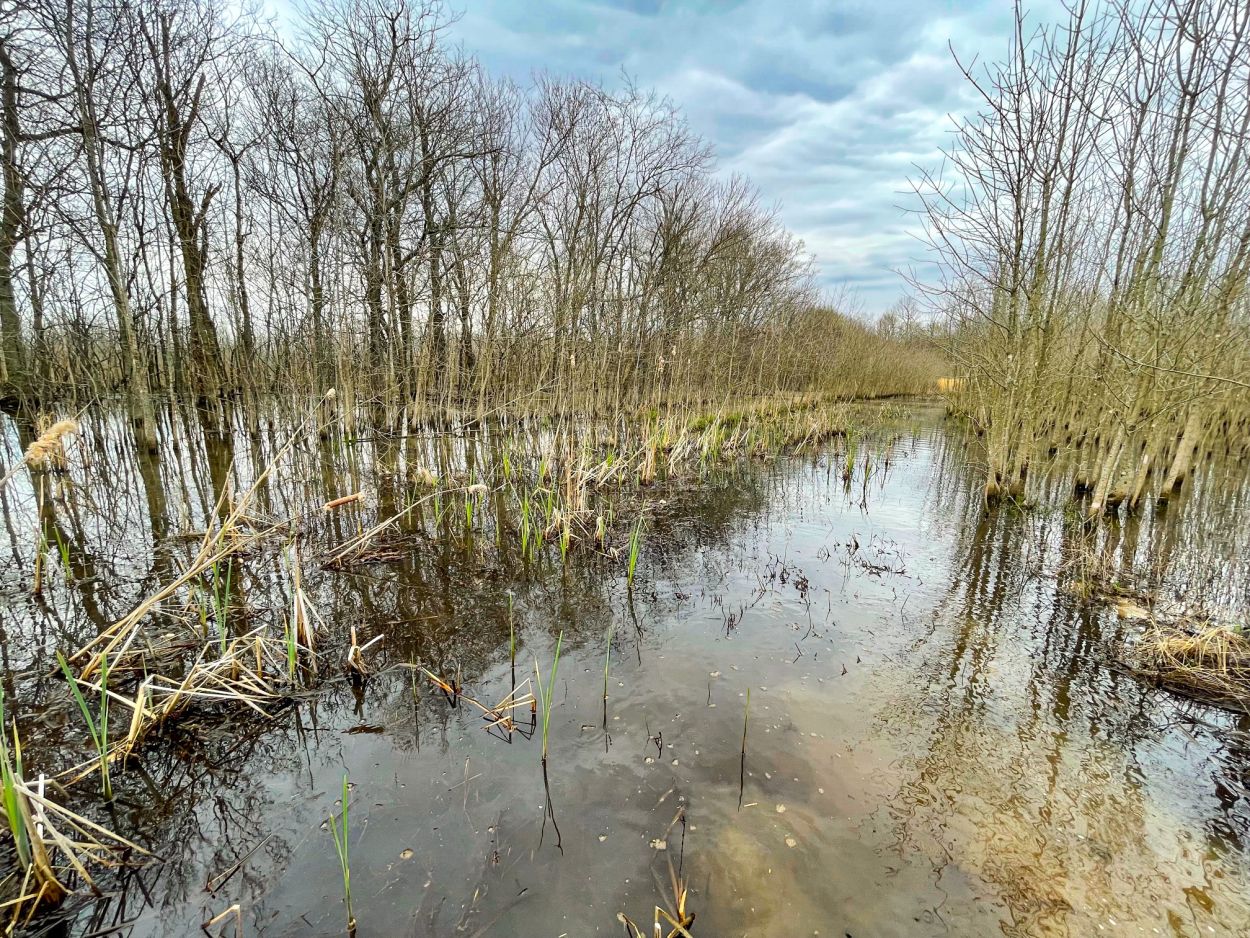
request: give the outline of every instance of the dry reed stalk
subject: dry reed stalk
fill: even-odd
[[[1132,662],[1137,671],[1177,690],[1225,703],[1250,705],[1250,639],[1239,629],[1223,625],[1188,626],[1184,623],[1155,623],[1140,640],[1132,655]]]
[[[88,679],[99,667],[100,662],[106,654],[110,659],[118,658],[127,651],[137,635],[137,631],[144,618],[164,601],[212,568],[239,551],[251,545],[260,543],[284,526],[276,525],[266,530],[257,532],[214,550],[202,550],[178,578],[148,596],[127,614],[103,631],[71,656],[71,660],[80,660],[90,653],[90,657],[83,669],[82,676]]]
[[[458,701],[465,701],[480,710],[484,717],[493,721],[485,728],[490,729],[498,724],[511,733],[517,726],[509,714],[516,709],[536,707],[536,699],[532,692],[519,693],[530,682],[528,678],[510,692],[496,706],[488,707],[464,692],[458,681],[454,685],[423,667],[405,664],[401,666],[420,671],[431,683]]]
[[[243,931],[242,926],[241,907],[239,903],[234,903],[226,909],[214,916],[209,920],[202,923],[201,928],[207,933],[209,928],[213,928],[227,919],[233,917],[234,921],[234,931],[236,938],[242,938]]]
[[[224,487],[215,506],[196,555],[183,572],[175,580],[148,596],[126,615],[100,633],[71,656],[71,660],[80,660],[91,654],[82,672],[82,678],[89,678],[97,669],[106,654],[111,660],[118,658],[134,640],[142,620],[162,602],[230,556],[264,540],[281,530],[291,527],[298,521],[298,517],[257,529],[245,536],[239,533],[240,526],[247,517],[246,513],[261,486],[295,444],[315,414],[308,413],[253,481],[237,498],[233,497],[228,486]],[[333,400],[333,395],[328,392],[324,399]],[[228,512],[223,511],[227,503],[231,506]]]
[[[317,609],[308,598],[302,586],[302,577],[297,555],[296,561],[292,568],[293,579],[291,621],[290,626],[293,630],[296,643],[308,651],[311,660],[310,664],[312,671],[316,674],[316,658],[317,626],[324,627],[325,623]]]
[[[358,557],[376,537],[397,523],[421,505],[433,500],[440,493],[432,493],[416,500],[404,508],[336,548],[324,561],[325,566],[337,567],[353,557]],[[446,489],[441,493],[444,497],[467,492],[467,487]]]
[[[15,909],[15,919],[25,907],[32,913],[39,904],[60,902],[70,891],[61,880],[67,872],[75,873],[92,892],[99,893],[87,866],[116,866],[120,864],[113,854],[124,849],[149,857],[148,851],[131,841],[89,820],[57,803],[46,794],[43,776],[34,787],[19,775],[13,778],[14,801],[27,831],[29,859],[21,895],[11,903]],[[59,869],[54,863],[54,857],[60,857],[65,866]]]
[[[322,511],[331,511],[344,506],[357,502],[363,498],[363,492],[358,492],[340,497],[326,502],[322,507]]]
[[[663,934],[661,919],[673,927],[666,938],[693,938],[689,930],[695,919],[695,914],[687,910],[686,905],[689,893],[687,882],[682,874],[681,867],[674,869],[671,854],[666,853],[669,877],[668,888],[672,895],[671,905],[665,895],[666,908],[657,904],[653,908],[653,937],[660,938]],[[686,826],[685,807],[679,809],[661,839],[665,841],[679,823],[682,828],[682,855],[684,859],[684,843]],[[630,938],[645,938],[643,931],[636,923],[623,913],[618,913],[617,918],[626,928]],[[664,884],[660,883],[659,876],[653,872],[662,896],[666,893]]]
[[[285,662],[285,651],[278,642],[261,635],[261,628],[232,641],[220,659],[205,660],[208,653],[220,650],[215,642],[208,641],[181,679],[173,680],[159,674],[148,674],[140,685],[134,701],[109,689],[108,698],[130,708],[132,713],[127,734],[111,746],[105,757],[110,762],[126,759],[136,750],[150,731],[176,716],[194,703],[243,705],[267,720],[271,715],[263,706],[284,700],[286,695],[267,678],[268,673],[280,674]],[[69,785],[99,772],[100,761],[97,757],[66,769],[58,777]],[[99,684],[88,679],[79,679],[83,687],[99,691]],[[251,667],[242,667],[242,658],[250,659]]]
[[[362,677],[368,676],[371,672],[364,660],[363,653],[384,638],[384,635],[379,634],[362,646],[358,642],[356,629],[353,625],[350,630],[350,644],[347,654],[345,664],[349,672],[353,672]]]

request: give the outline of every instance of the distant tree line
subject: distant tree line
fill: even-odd
[[[1250,433],[1250,313],[1247,309],[1250,244],[1250,6],[1238,0],[1074,0],[1065,23],[1033,28],[1018,7],[1010,54],[998,64],[966,68],[966,77],[980,97],[977,113],[959,122],[943,168],[918,180],[930,243],[944,271],[941,284],[927,286],[929,297],[948,316],[949,348],[959,365],[958,403],[987,439],[987,499],[1023,496],[1030,470],[1065,456],[1091,516],[1150,498],[1166,499],[1182,485],[1200,459],[1220,450],[1244,453]]]
[[[614,92],[584,81],[539,77],[525,87],[494,78],[447,40],[444,8],[422,0],[314,0],[280,33],[213,0],[25,0],[0,12],[0,386],[8,399],[122,395],[139,427],[152,428],[152,394],[172,394],[207,406],[227,395],[335,387],[357,398],[481,412],[516,401],[541,398],[549,406],[610,408],[668,397],[713,396],[733,390],[808,390],[832,361],[832,332],[854,326],[817,302],[809,256],[745,179],[716,174],[710,147],[692,132],[670,102],[632,86]],[[915,375],[896,372],[886,390],[907,390],[928,380],[932,362]]]

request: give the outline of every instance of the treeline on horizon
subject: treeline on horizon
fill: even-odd
[[[1036,24],[1017,6],[1013,45],[999,62],[966,67],[965,75],[978,97],[978,111],[958,123],[942,169],[917,181],[930,245],[943,276],[940,283],[923,285],[931,305],[946,315],[946,345],[955,367],[953,402],[987,440],[986,501],[1029,498],[1029,482],[1057,463],[1074,467],[1073,485],[1089,516],[1139,508],[1146,499],[1166,501],[1212,455],[1250,456],[1250,71],[1250,5],[1237,0],[1074,0],[1064,22]]]
[[[524,86],[495,78],[447,39],[448,12],[429,0],[327,0],[304,5],[281,33],[210,0],[29,0],[0,12],[0,328],[3,395],[11,401],[123,396],[138,426],[152,430],[154,393],[209,405],[227,395],[336,389],[350,400],[404,402],[413,408],[479,414],[516,405],[608,412],[666,402],[703,402],[770,393],[885,394],[928,390],[945,367],[925,340],[889,337],[833,309],[817,292],[810,257],[745,178],[717,174],[710,146],[692,132],[671,102],[631,85],[612,91],[586,81],[540,76]]]

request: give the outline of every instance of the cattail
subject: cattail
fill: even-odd
[[[41,436],[30,445],[26,451],[24,458],[27,465],[34,467],[58,455],[64,457],[63,438],[79,431],[79,425],[72,419],[59,420],[43,432]]]

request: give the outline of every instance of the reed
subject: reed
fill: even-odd
[[[62,572],[67,583],[72,583],[74,578],[72,569],[70,547],[61,534],[58,528],[53,529],[56,546],[61,563]]]
[[[290,575],[292,580],[292,592],[291,607],[286,630],[288,667],[292,680],[301,648],[307,653],[309,669],[314,675],[317,671],[316,649],[318,628],[325,625],[317,609],[309,599],[303,586],[302,571],[299,555],[297,550],[289,560]]]
[[[96,715],[92,714],[78,681],[72,672],[64,656],[57,650],[56,658],[72,695],[83,717],[97,755],[103,795],[106,799],[111,800],[113,796],[109,767],[109,747],[108,732],[109,696],[107,688],[108,674],[108,655],[103,656],[100,666],[99,690],[100,698]]]
[[[844,455],[844,462],[841,476],[842,480],[845,484],[849,484],[853,476],[858,448],[858,437],[853,431],[847,433],[846,442],[846,447]]]
[[[4,702],[4,689],[0,686],[0,787],[2,793],[5,818],[16,848],[19,862],[24,869],[30,866],[31,852],[29,835],[22,812],[18,804],[19,793],[18,780],[21,776],[21,756],[17,733],[16,720],[13,724],[13,734],[14,746],[10,748],[8,733],[8,725]]]
[[[1250,702],[1250,639],[1245,628],[1210,622],[1152,622],[1133,648],[1129,661],[1139,673],[1175,690],[1198,698],[1217,701],[1244,710]]]
[[[33,596],[41,596],[43,589],[43,573],[45,562],[45,555],[48,549],[47,541],[41,529],[37,534],[31,592]]]
[[[689,928],[693,925],[696,915],[687,908],[689,896],[689,885],[683,874],[685,837],[687,828],[686,809],[681,807],[665,831],[662,839],[667,842],[675,827],[681,825],[682,835],[678,866],[674,867],[671,852],[666,852],[669,877],[668,890],[671,896],[665,894],[664,886],[656,875],[656,881],[660,889],[665,906],[656,904],[653,908],[652,938],[692,938]],[[646,938],[642,928],[621,911],[616,917],[625,927],[628,938]],[[662,925],[665,921],[671,928],[666,937]]]
[[[465,692],[458,677],[454,677],[449,681],[418,665],[403,665],[403,667],[411,667],[423,674],[433,684],[443,692],[451,706],[456,707],[462,702],[469,704],[481,711],[483,718],[488,721],[487,731],[499,726],[508,733],[520,730],[510,714],[515,710],[530,708],[536,704],[536,699],[531,692],[517,693],[529,682],[523,682],[520,689],[515,687],[500,703],[489,707]]]
[[[553,707],[554,690],[562,646],[563,630],[558,636],[549,680],[544,684],[535,660],[535,668],[538,679],[537,683],[543,707],[542,718],[542,762],[545,768],[547,762],[550,718]]]
[[[641,514],[637,519],[630,536],[627,566],[627,588],[632,590],[639,557],[643,540],[643,518]]]
[[[149,856],[146,850],[53,801],[46,792],[45,777],[41,774],[33,786],[25,780],[20,740],[14,720],[11,741],[3,692],[0,688],[0,794],[6,825],[14,841],[18,864],[23,874],[18,897],[5,904],[14,910],[13,924],[17,923],[24,908],[31,913],[41,905],[59,903],[69,892],[53,862],[53,856],[62,857],[66,871],[71,871],[94,892],[99,892],[87,868],[86,863],[111,862],[114,850],[128,852],[139,858]]]
[[[509,590],[508,596],[509,653],[511,672],[511,685],[514,693],[516,688],[516,654],[517,646],[514,615],[514,598],[513,593]]]
[[[606,718],[606,704],[609,694],[609,675],[612,644],[614,629],[614,622],[610,619],[607,629],[605,639],[604,678],[603,687],[603,698],[605,705],[605,720]]]
[[[46,467],[55,461],[63,462],[65,455],[64,440],[79,431],[79,424],[73,419],[64,419],[55,422],[28,446],[24,454],[24,462],[31,468]]]
[[[229,635],[228,630],[228,618],[231,601],[231,590],[234,564],[229,557],[212,566],[212,590],[210,595],[214,620],[218,630],[220,651],[224,656]]]
[[[352,900],[351,885],[349,827],[349,776],[345,771],[342,783],[341,812],[337,818],[332,812],[328,820],[341,870],[347,921],[347,934],[355,935],[357,924]]]
[[[525,494],[521,500],[520,542],[521,541],[522,560],[527,563],[530,561],[530,551],[533,538],[529,497]]]

